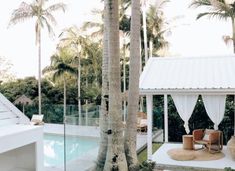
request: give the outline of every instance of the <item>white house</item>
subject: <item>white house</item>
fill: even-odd
[[[7,99],[0,93],[0,171],[44,171],[43,164],[43,128],[40,126],[34,126],[30,125],[30,120]]]

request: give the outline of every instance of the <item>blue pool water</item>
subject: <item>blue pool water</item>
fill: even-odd
[[[44,134],[44,165],[47,166],[62,166],[64,162],[64,137],[60,135],[52,134]],[[85,154],[89,151],[98,147],[98,141],[100,141],[96,138],[91,138],[76,136],[67,136],[66,139],[66,160],[67,162],[75,159]]]

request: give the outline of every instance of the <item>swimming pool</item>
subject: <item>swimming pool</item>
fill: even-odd
[[[59,166],[63,166],[64,160],[64,139],[63,135],[49,134],[44,134],[44,166],[49,167]],[[96,149],[94,148],[98,147],[99,139],[95,138],[91,138],[78,136],[67,136],[66,139],[66,161],[68,162],[80,157],[84,155],[91,150]]]

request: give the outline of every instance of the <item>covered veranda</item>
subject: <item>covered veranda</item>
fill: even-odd
[[[181,118],[184,122],[184,126],[187,133],[189,133],[188,122],[198,98],[199,95],[201,95],[208,115],[214,124],[214,129],[218,129],[218,126],[223,119],[225,108],[226,95],[235,95],[235,56],[213,56],[209,57],[178,57],[150,58],[141,75],[140,80],[140,94],[146,96],[147,110],[148,128],[152,128],[153,95],[164,95],[164,140],[165,142],[159,150],[154,155],[152,152],[152,129],[148,129],[147,136],[147,151],[148,159],[155,161],[159,167],[167,169],[178,168],[187,170],[190,167],[202,169],[215,169],[215,166],[210,163],[205,163],[208,167],[204,167],[198,162],[184,162],[174,161],[166,154],[167,150],[171,145],[168,141],[168,111],[167,98],[170,94]],[[226,155],[222,162],[226,166],[220,165],[221,169],[225,167],[235,168],[235,163],[229,155],[226,146],[223,151]]]

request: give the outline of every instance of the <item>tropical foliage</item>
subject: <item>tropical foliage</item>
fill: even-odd
[[[61,79],[63,80],[64,90],[64,118],[66,115],[66,81],[67,83],[66,78],[69,74],[72,75],[76,75],[77,71],[71,64],[71,54],[70,54],[68,49],[64,48],[62,48],[58,50],[58,52],[51,57],[51,65],[45,68],[44,68],[43,72],[45,73],[49,73],[52,78],[52,79],[54,82]]]
[[[54,33],[51,24],[56,24],[56,21],[52,13],[56,11],[61,10],[65,11],[65,4],[63,3],[59,3],[53,4],[48,7],[45,7],[45,4],[46,0],[34,0],[32,3],[22,2],[19,7],[19,8],[14,10],[11,16],[10,22],[9,25],[14,25],[23,21],[28,20],[26,19],[36,18],[35,26],[36,40],[36,45],[38,45],[38,97],[39,95],[38,100],[39,103],[38,108],[38,113],[41,114],[41,31],[44,27],[45,24],[49,32],[48,33],[52,36],[54,36]]]
[[[38,102],[40,111],[40,95],[37,97],[37,91],[41,92],[42,97],[42,112],[45,116],[45,122],[56,123],[63,123],[63,115],[78,116],[80,125],[83,111],[81,106],[88,103],[97,105],[101,105],[100,122],[100,130],[101,140],[97,163],[94,170],[137,170],[142,168],[142,170],[151,170],[155,163],[146,163],[140,166],[136,153],[136,114],[138,111],[138,101],[139,96],[138,91],[139,76],[141,65],[140,42],[139,36],[141,32],[140,3],[136,0],[122,0],[119,6],[117,1],[104,0],[105,6],[104,12],[98,11],[104,22],[88,22],[84,24],[83,28],[72,26],[63,30],[55,53],[51,57],[51,64],[44,69],[44,77],[41,85],[40,68],[39,71],[39,86],[37,86],[37,80],[32,77],[14,80],[14,81],[0,84],[0,92],[4,94],[9,100],[13,101],[20,96],[24,94],[33,100],[33,104],[25,108],[26,114],[30,117],[35,113],[41,113],[37,108]],[[12,15],[11,21],[12,25],[29,18],[36,17],[36,40],[39,46],[39,62],[41,57],[41,43],[40,39],[42,26],[46,25],[49,32],[53,34],[50,21],[54,23],[54,17],[49,13],[59,9],[64,10],[64,4],[58,4],[45,9],[43,8],[46,1],[41,0],[37,0],[31,4],[22,3],[19,9],[15,10]],[[164,17],[163,6],[169,0],[161,0],[158,6],[151,6],[147,11],[147,27],[148,39],[153,46],[153,55],[159,55],[159,49],[169,46],[165,39],[165,35],[169,30],[168,24]],[[210,7],[215,11],[206,12],[199,15],[198,18],[208,15],[214,17],[219,16],[224,19],[231,18],[233,22],[232,12],[228,11],[235,6],[234,4],[227,4],[222,0],[195,0],[191,5],[196,7],[204,5]],[[182,141],[181,136],[186,133],[182,121],[178,114],[172,99],[168,97],[169,117],[169,141]],[[201,128],[211,128],[213,124],[207,115],[201,97],[198,102],[192,116],[189,121],[190,130]],[[226,104],[226,113],[223,121],[218,127],[223,130],[225,143],[233,133],[233,96],[228,96]],[[163,128],[163,96],[154,96],[153,122],[154,127],[159,128]],[[123,126],[122,117],[121,90],[129,89],[127,125],[125,131]],[[90,29],[97,28],[92,34],[85,34],[83,29]],[[132,4],[132,16],[128,16],[126,12],[130,7]],[[121,35],[123,37],[122,48],[119,47],[120,44],[119,39]],[[101,35],[104,37],[101,41]],[[222,10],[227,10],[226,13]],[[22,106],[17,106],[21,109]],[[120,70],[121,67],[125,69]]]
[[[4,57],[0,57],[0,85],[2,81],[3,82],[6,82],[14,80],[14,76],[12,72],[11,74],[11,70],[10,72],[12,65],[10,62],[11,61],[6,60]]]
[[[190,6],[196,8],[204,6],[205,7],[209,10],[208,11],[201,13],[198,14],[197,19],[199,19],[202,17],[208,16],[210,18],[216,18],[220,20],[226,20],[224,21],[230,20],[232,25],[232,36],[224,36],[224,39],[227,44],[230,40],[231,41],[233,42],[233,46],[234,52],[235,54],[235,1],[234,1],[231,3],[227,3],[227,1],[225,0],[193,0],[193,1]]]

